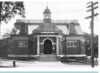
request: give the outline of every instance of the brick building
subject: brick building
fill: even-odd
[[[84,36],[82,31],[80,25],[77,20],[52,20],[51,17],[51,12],[49,8],[48,7],[44,10],[43,15],[43,20],[34,20],[20,19],[16,21],[15,26],[18,31],[19,29],[19,33],[17,34],[12,35],[11,40],[10,38],[8,42],[10,42],[9,45],[10,45],[8,49],[8,57],[28,57],[35,58],[39,61],[47,60],[50,61],[54,61],[58,60],[58,57],[64,57],[66,54],[66,57],[85,57],[84,40]],[[32,29],[29,31],[30,29],[31,28],[28,28],[33,26],[37,26],[36,29]],[[30,32],[32,33],[30,35],[29,32]]]

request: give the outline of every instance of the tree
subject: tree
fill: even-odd
[[[85,52],[86,50],[86,55],[90,56],[91,54],[91,45],[90,47],[91,43],[91,35],[87,33],[83,34],[85,35],[85,40],[86,38],[85,45],[85,50],[86,48]],[[94,35],[93,39],[94,38],[93,46],[94,50],[94,56],[97,57],[98,57],[98,35]]]
[[[18,14],[19,15],[22,17],[25,17],[25,12],[24,3],[21,1],[15,1],[17,2],[9,1],[3,1],[1,2],[0,3],[0,29],[1,27],[1,22],[4,21],[6,23],[8,23],[9,19],[10,21],[11,19],[12,18],[16,15]],[[0,30],[1,32],[1,28]]]

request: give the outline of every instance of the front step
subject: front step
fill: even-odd
[[[41,62],[52,62],[57,61],[56,55],[40,55],[39,60]]]

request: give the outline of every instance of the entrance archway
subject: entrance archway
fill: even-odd
[[[47,39],[44,41],[44,48],[43,53],[46,54],[52,54],[52,44],[51,40]]]

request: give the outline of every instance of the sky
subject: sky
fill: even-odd
[[[25,10],[26,8],[26,15],[25,13],[26,18],[24,19],[35,20],[39,20],[43,19],[43,13],[44,9],[48,6],[52,13],[52,14],[51,18],[55,20],[74,20],[72,19],[78,20],[79,23],[81,27],[83,32],[91,33],[90,32],[90,19],[85,20],[87,19],[84,18],[88,16],[92,13],[90,12],[85,12],[89,9],[85,8],[89,5],[86,4],[90,1],[88,0],[24,0]],[[16,19],[20,19],[20,16],[17,16],[11,20],[8,24],[2,23],[1,29],[2,35],[7,32],[10,32],[13,27],[14,27],[13,25],[16,20]],[[99,34],[98,28],[99,30],[99,17],[97,17],[99,16],[95,17],[94,32],[95,34]],[[96,14],[98,11],[98,9],[96,9],[95,12]],[[94,1],[96,0],[92,0]]]

